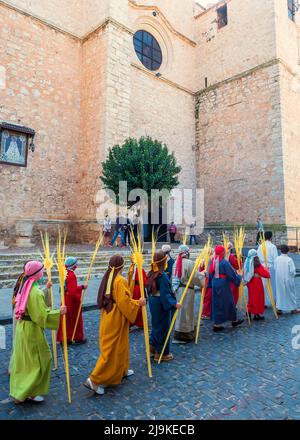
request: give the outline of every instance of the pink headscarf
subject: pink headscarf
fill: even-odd
[[[21,285],[16,297],[15,316],[16,320],[20,320],[23,314],[25,313],[29,296],[33,283],[43,277],[44,270],[44,266],[41,262],[37,261],[29,261],[25,266],[25,276],[23,284]]]

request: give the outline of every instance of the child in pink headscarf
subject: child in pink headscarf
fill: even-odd
[[[66,314],[66,307],[61,307],[60,310],[52,310],[46,306],[44,293],[40,288],[38,282],[43,276],[44,271],[44,267],[42,263],[37,261],[30,261],[25,266],[25,276],[15,299],[15,317],[17,321],[16,330],[12,360],[10,382],[10,394],[14,399],[16,404],[21,403],[28,399],[37,402],[41,402],[45,399],[41,396],[48,394],[51,372],[51,366],[52,358],[50,348],[47,342],[44,331],[46,329],[58,330],[60,315]]]

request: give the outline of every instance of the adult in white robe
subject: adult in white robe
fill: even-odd
[[[173,343],[185,343],[193,341],[195,339],[196,331],[195,332],[196,327],[194,307],[195,299],[195,291],[194,289],[197,285],[201,290],[204,286],[205,280],[205,272],[196,271],[189,287],[181,309],[179,311],[175,325],[175,329]],[[189,249],[187,245],[181,245],[179,248],[179,255],[176,264],[175,273],[173,279],[173,288],[176,293],[177,300],[179,303],[194,268],[194,262],[190,260]],[[180,269],[179,273],[177,272],[180,265]]]
[[[277,258],[275,262],[276,284],[277,291],[276,306],[277,310],[282,312],[286,312],[299,313],[299,310],[297,308],[297,304],[295,284],[295,280],[296,270],[295,265],[292,259],[288,255],[289,248],[285,244],[281,248],[281,255]]]
[[[275,304],[276,302],[276,284],[275,265],[275,261],[278,256],[278,251],[276,246],[272,242],[272,231],[266,231],[265,236],[267,252],[267,265],[269,269],[271,278],[271,283]],[[264,287],[265,299],[265,304],[267,307],[271,307],[271,303],[269,294],[267,286],[267,279],[262,279]],[[262,245],[260,245],[257,252],[260,260],[266,268],[266,263],[264,257],[262,249]]]

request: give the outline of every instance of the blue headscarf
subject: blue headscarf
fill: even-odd
[[[250,249],[252,250],[249,250],[247,259],[246,260],[244,266],[244,283],[246,284],[250,282],[254,275],[254,258],[258,256],[258,254],[256,250],[254,249]]]
[[[65,267],[66,265],[67,270],[73,271],[77,265],[78,259],[74,257],[68,257],[65,262]]]

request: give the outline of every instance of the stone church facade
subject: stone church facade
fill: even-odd
[[[205,192],[205,224],[210,229],[222,224],[254,224],[260,214],[265,223],[282,228],[300,226],[300,181],[298,177],[300,130],[300,84],[299,80],[300,46],[299,14],[296,3],[285,0],[227,0],[212,5],[206,9],[193,0],[0,0],[0,112],[2,157],[0,154],[0,242],[12,243],[16,236],[34,237],[45,224],[56,229],[58,224],[68,225],[73,241],[89,241],[99,229],[96,219],[98,204],[96,194],[101,187],[99,177],[109,147],[121,142],[126,138],[148,135],[166,143],[175,154],[181,167],[180,186],[184,188],[203,188]],[[26,166],[13,165],[8,161],[21,160],[21,150],[27,155]],[[31,132],[20,134],[17,129],[26,126]]]

